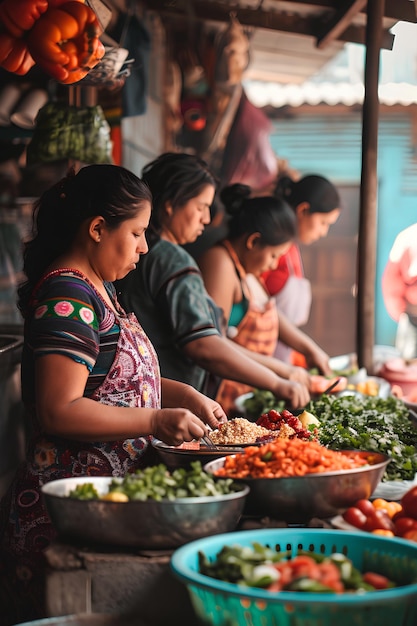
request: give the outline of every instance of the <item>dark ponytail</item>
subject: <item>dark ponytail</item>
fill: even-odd
[[[276,195],[285,199],[290,205],[295,210],[298,205],[304,202],[308,202],[310,206],[309,213],[328,213],[336,209],[341,209],[341,203],[339,194],[335,186],[327,179],[318,175],[308,175],[296,181],[286,176],[279,178],[275,190]]]
[[[230,218],[228,225],[228,235],[231,240],[236,239],[244,235],[248,236],[254,233],[259,233],[261,237],[261,245],[277,246],[294,239],[296,235],[296,220],[295,215],[290,206],[282,198],[274,196],[268,196],[250,197],[251,189],[248,185],[237,183],[224,188],[219,195]]]
[[[99,215],[104,218],[109,228],[117,228],[120,223],[135,216],[140,208],[140,204],[145,201],[152,202],[152,197],[148,186],[133,173],[120,166],[101,164],[85,166],[77,174],[71,169],[63,179],[42,194],[33,209],[33,238],[25,243],[23,255],[23,270],[27,279],[18,289],[18,307],[24,317],[33,289],[47,269],[58,257],[66,253],[72,246],[83,222],[87,219]]]

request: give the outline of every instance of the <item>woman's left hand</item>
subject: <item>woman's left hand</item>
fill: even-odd
[[[191,388],[184,394],[183,401],[184,407],[190,410],[212,429],[217,429],[220,423],[223,423],[227,421],[227,417],[223,409],[219,403],[199,392],[193,388]]]
[[[309,387],[310,385],[310,375],[308,371],[304,368],[296,366],[291,366],[288,377],[289,380],[300,383]]]
[[[328,376],[332,374],[332,370],[329,364],[329,355],[317,345],[314,345],[309,352],[305,354],[306,359],[308,367],[311,368],[317,367],[322,375]]]

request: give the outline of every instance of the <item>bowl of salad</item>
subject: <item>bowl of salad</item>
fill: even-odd
[[[237,625],[288,626],[304,626],[309,623],[324,626],[379,626],[393,624],[400,626],[415,626],[417,619],[417,546],[403,540],[356,532],[316,529],[274,529],[234,532],[194,541],[176,550],[171,559],[171,567],[175,576],[187,586],[196,613],[205,623],[215,626]]]
[[[60,479],[45,484],[42,488],[42,494],[51,520],[59,535],[69,539],[98,544],[129,546],[146,549],[172,549],[200,537],[231,531],[236,528],[242,513],[246,497],[249,491],[248,487],[227,479],[220,483],[202,469],[201,463],[195,461],[189,469],[183,468],[172,471],[162,464],[139,470],[122,478],[89,476]]]

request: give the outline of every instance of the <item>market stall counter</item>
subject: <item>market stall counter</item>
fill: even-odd
[[[202,626],[195,613],[185,586],[174,577],[170,568],[170,561],[173,551],[169,550],[146,551],[105,546],[97,544],[88,546],[80,543],[68,543],[58,539],[47,549],[46,553],[49,569],[47,580],[47,606],[48,616],[53,617],[81,613],[110,613],[140,618],[148,626],[161,626],[166,623],[172,626]],[[269,518],[244,517],[239,524],[238,530],[249,530],[261,528],[289,528],[286,522]],[[305,527],[316,528],[331,528],[330,522],[313,517]]]

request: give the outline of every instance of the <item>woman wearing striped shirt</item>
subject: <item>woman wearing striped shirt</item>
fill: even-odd
[[[41,497],[40,488],[47,481],[74,476],[122,476],[147,463],[149,435],[154,435],[169,444],[176,445],[205,435],[207,422],[213,429],[226,418],[220,405],[187,385],[160,377],[158,360],[153,346],[133,314],[127,315],[117,301],[112,282],[132,271],[148,248],[145,236],[151,213],[151,194],[144,182],[124,168],[111,165],[90,165],[70,174],[42,196],[35,207],[36,235],[25,245],[24,270],[27,280],[19,289],[19,306],[24,318],[24,346],[22,358],[22,390],[24,403],[32,429],[28,442],[26,459],[20,467],[0,505],[0,603],[4,625],[44,616],[44,550],[55,535]]]

